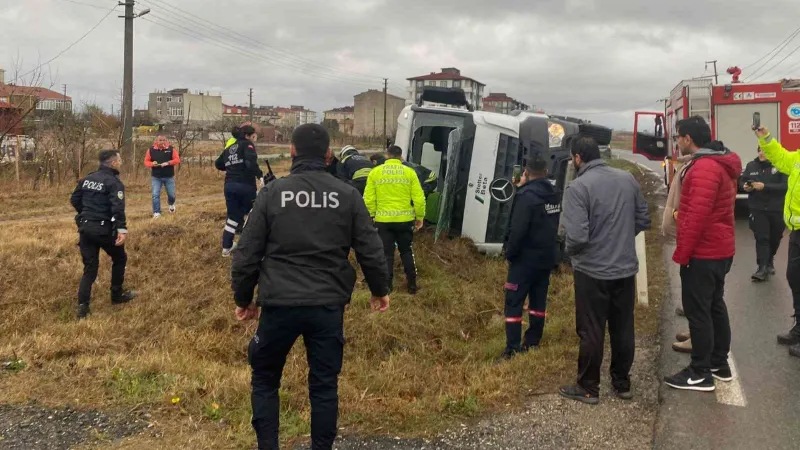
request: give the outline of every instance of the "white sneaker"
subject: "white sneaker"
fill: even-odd
[[[157,219],[161,217],[161,213],[154,213],[153,215],[153,219]]]
[[[223,249],[222,252],[222,256],[225,257],[230,257],[232,252],[236,249],[237,245],[237,243],[234,243],[230,249]]]
[[[169,207],[169,211],[170,213],[174,213],[176,212],[176,208],[175,205],[170,205]]]

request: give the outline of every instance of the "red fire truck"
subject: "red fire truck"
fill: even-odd
[[[701,116],[710,124],[713,138],[722,142],[741,157],[744,164],[757,157],[757,140],[751,129],[754,112],[759,112],[762,124],[789,150],[800,149],[800,80],[786,80],[768,83],[738,83],[738,73],[732,67],[734,78],[730,84],[714,85],[714,76],[683,80],[672,90],[664,112],[636,112],[634,127],[634,153],[641,154],[649,159],[664,161],[665,182],[668,187],[675,172],[675,165],[679,152],[675,140],[675,124],[678,120],[694,116]],[[743,191],[737,194],[737,205],[748,197]],[[653,132],[648,131],[653,126]]]

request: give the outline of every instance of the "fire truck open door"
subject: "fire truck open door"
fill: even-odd
[[[665,115],[660,112],[635,112],[633,153],[641,155],[651,160],[663,161],[669,156],[668,136],[668,132]],[[652,126],[652,132],[648,131],[650,126]]]

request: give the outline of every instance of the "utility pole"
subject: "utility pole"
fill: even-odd
[[[253,88],[249,88],[249,120],[252,124],[253,118]]]
[[[384,77],[384,85],[383,92],[384,96],[383,109],[383,138],[382,142],[385,150],[388,150],[387,139],[387,108],[388,86],[388,79]]]
[[[706,61],[706,64],[712,63],[714,68],[715,85],[718,84],[718,77],[717,64],[717,60],[712,60],[714,61]]]
[[[121,119],[123,126],[123,137],[122,148],[125,154],[130,154],[132,150],[133,101],[132,99],[133,83],[133,20],[149,13],[151,9],[146,9],[137,14],[134,12],[135,0],[128,0],[118,3],[119,6],[125,6],[125,14],[119,18],[124,18],[124,68],[122,109],[120,113]]]
[[[63,94],[65,98],[67,95],[67,84],[63,84]]]

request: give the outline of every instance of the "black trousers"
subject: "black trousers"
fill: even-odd
[[[510,263],[507,280],[505,287],[505,318],[506,324],[507,350],[517,351],[521,350],[521,337],[523,317],[523,310],[525,299],[529,297],[529,327],[525,334],[525,346],[538,346],[542,339],[546,315],[547,297],[551,273],[551,269],[533,269],[526,265],[517,263]]]
[[[350,184],[357,189],[362,196],[363,196],[367,183],[367,178],[365,177],[363,178],[355,179],[350,181]]]
[[[682,304],[689,326],[692,343],[691,368],[700,375],[710,376],[710,368],[728,367],[728,354],[730,350],[731,332],[727,307],[724,300],[724,290],[725,278],[732,265],[732,258],[721,260],[704,260],[692,259],[688,266],[681,266],[680,273],[682,288]]]
[[[791,231],[789,243],[787,274],[787,280],[793,295],[793,305],[796,318],[800,321],[800,230]]]
[[[344,340],[343,327],[344,306],[310,306],[306,307],[264,307],[261,313],[259,327],[248,348],[248,356],[252,371],[252,394],[251,399],[253,411],[252,424],[255,430],[260,450],[279,448],[279,416],[280,410],[279,389],[286,358],[298,337],[302,336],[306,348],[309,371],[308,379],[311,408],[311,433],[313,450],[328,450],[332,448],[337,434],[338,402],[338,379],[342,366]]]
[[[403,222],[401,223],[377,223],[376,225],[383,244],[386,257],[389,274],[389,283],[390,289],[393,285],[393,275],[395,246],[399,251],[408,283],[411,284],[416,284],[417,275],[413,250],[412,246],[414,229],[414,222]]]
[[[605,330],[607,322],[611,341],[611,356],[610,373],[614,388],[622,392],[630,391],[630,370],[633,364],[635,348],[634,316],[635,290],[635,277],[613,280],[599,280],[579,271],[574,271],[574,277],[576,308],[576,327],[580,342],[577,383],[592,395],[599,396],[600,374],[603,358]]]
[[[112,296],[121,294],[124,281],[127,259],[127,255],[123,246],[114,246],[116,237],[112,235],[96,235],[86,232],[81,232],[79,242],[80,251],[84,266],[83,275],[80,282],[78,294],[79,304],[90,304],[92,286],[97,279],[99,264],[99,252],[102,248],[112,259],[112,267],[111,288]]]
[[[766,266],[773,263],[774,257],[780,245],[785,226],[782,212],[751,210],[749,220],[751,230],[753,231],[756,242],[757,263],[759,267]]]
[[[255,185],[231,182],[225,184],[224,192],[227,210],[227,217],[222,236],[222,245],[223,249],[229,249],[233,246],[235,235],[240,233],[244,225],[244,217],[248,215],[252,208],[257,195],[257,191]]]

